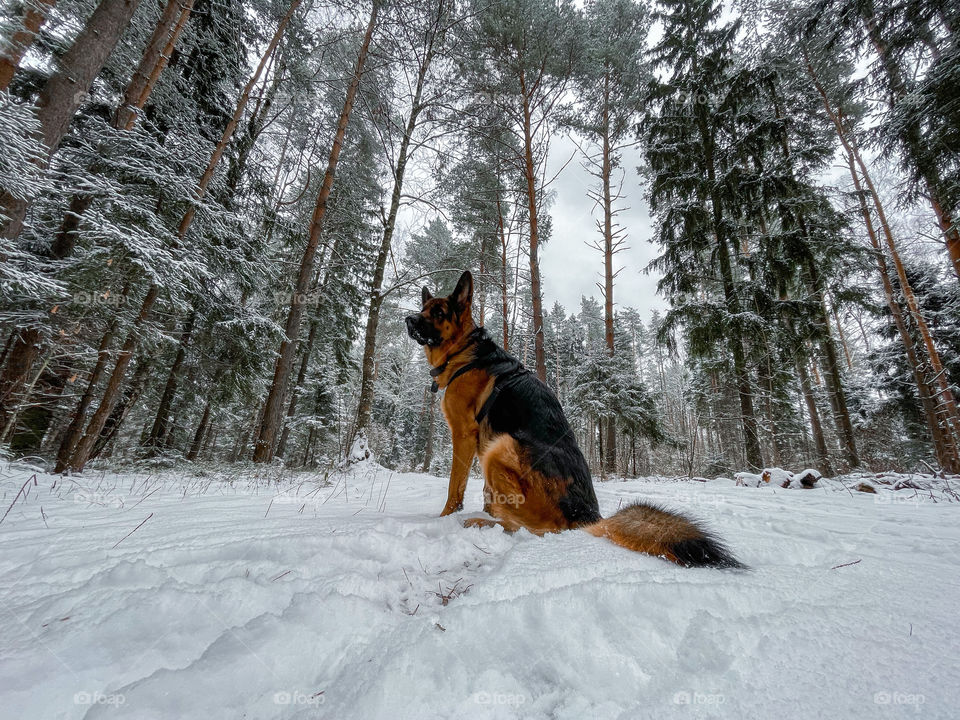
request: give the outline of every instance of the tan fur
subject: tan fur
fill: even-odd
[[[496,518],[505,529],[513,531],[522,527],[537,535],[569,529],[570,525],[559,508],[558,500],[565,492],[568,481],[561,479],[548,479],[531,469],[516,441],[510,435],[500,435],[482,450],[481,463],[485,480],[484,495],[486,512]]]
[[[640,505],[635,505],[623,509],[613,516],[583,528],[592,535],[605,538],[630,550],[663,557],[673,562],[679,562],[670,549],[673,544],[686,540],[692,540],[700,537],[702,533],[695,525],[685,518],[659,509]]]

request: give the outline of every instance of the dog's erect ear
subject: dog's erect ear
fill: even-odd
[[[460,278],[451,296],[451,299],[459,309],[464,309],[472,302],[473,286],[472,274],[468,271],[465,271]]]
[[[428,288],[425,285],[422,289],[422,304],[425,305],[433,297]]]

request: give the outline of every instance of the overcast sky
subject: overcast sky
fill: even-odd
[[[557,194],[549,212],[553,220],[553,237],[541,249],[541,268],[545,308],[551,307],[554,301],[559,301],[569,314],[579,310],[581,295],[601,297],[597,283],[602,282],[603,260],[601,253],[586,243],[601,238],[595,221],[602,218],[602,211],[588,196],[588,191],[597,182],[582,166],[576,146],[565,136],[558,135],[552,138],[547,179],[560,172],[550,189]],[[640,159],[635,149],[624,153],[623,165],[626,171],[621,206],[630,208],[618,216],[618,221],[627,231],[626,242],[627,248],[615,256],[615,268],[623,267],[615,282],[614,299],[617,306],[631,306],[638,309],[645,319],[653,308],[666,308],[665,300],[656,294],[657,275],[643,272],[649,261],[657,255],[657,247],[650,243],[652,231],[651,219],[636,169]],[[577,155],[561,172],[560,170],[575,151]]]

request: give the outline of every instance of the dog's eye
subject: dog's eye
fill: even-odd
[[[442,317],[443,313],[441,309],[437,304],[431,310],[431,317],[438,319]]]

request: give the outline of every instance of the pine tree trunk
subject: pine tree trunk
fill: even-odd
[[[315,317],[310,323],[307,342],[301,349],[301,361],[295,384],[292,390],[286,418],[280,440],[277,447],[276,456],[281,458],[285,456],[287,442],[291,431],[291,424],[296,412],[298,401],[304,385],[309,364],[315,342],[319,322]]]
[[[45,158],[42,162],[44,168],[67,132],[72,119],[130,21],[140,0],[102,0],[69,49],[59,60],[56,72],[48,79],[40,93],[37,105],[37,116],[40,126],[40,139],[45,149]],[[0,197],[0,208],[7,219],[0,231],[1,236],[12,239],[21,235],[30,202],[4,192]]]
[[[934,448],[934,453],[942,468],[950,472],[960,472],[960,454],[948,426],[946,431],[941,426],[936,407],[935,394],[924,376],[922,365],[918,357],[916,348],[894,290],[888,267],[867,205],[865,196],[852,153],[847,154],[848,167],[854,184],[859,206],[876,259],[885,297],[900,338],[917,387],[917,392]]]
[[[501,246],[500,289],[501,293],[502,313],[502,346],[505,351],[509,351],[509,320],[508,315],[509,311],[508,274],[508,244],[504,226],[504,220],[501,201],[498,195],[497,200],[498,222],[498,228]]]
[[[193,309],[184,324],[175,358],[170,370],[162,393],[153,425],[146,445],[149,449],[151,454],[155,453],[160,447],[163,439],[167,433],[170,412],[176,391],[178,377],[185,358],[197,315],[197,309]]]
[[[97,409],[92,416],[84,434],[76,446],[70,458],[69,467],[76,472],[82,471],[98,438],[113,410],[120,392],[126,371],[133,357],[139,331],[150,312],[159,294],[159,287],[152,284],[148,290],[133,326],[118,356],[112,372]]]
[[[522,104],[524,145],[523,149],[524,169],[529,218],[529,261],[532,303],[536,374],[541,381],[546,382],[546,374],[541,285],[538,256],[539,244],[539,226],[538,209],[539,205],[536,185],[531,110],[525,74],[522,70],[519,76]]]
[[[835,344],[830,332],[829,316],[822,289],[822,281],[814,263],[809,260],[807,268],[819,307],[821,335],[818,340],[826,362],[824,373],[841,445],[848,465],[852,468],[858,467],[860,463],[841,374],[840,365]]]
[[[187,460],[192,462],[197,459],[201,451],[203,439],[208,427],[211,411],[211,402],[209,398],[205,404],[201,419],[186,457]]]
[[[394,183],[389,210],[375,264],[370,293],[364,341],[359,399],[355,422],[347,444],[347,454],[359,432],[366,432],[369,425],[374,396],[376,342],[381,308],[385,296],[381,295],[386,264],[390,250],[400,203],[410,144],[419,116],[423,109],[422,96],[425,82],[434,54],[435,35],[427,39],[427,47],[419,68],[410,112],[401,141],[394,173]]]
[[[727,334],[729,348],[734,361],[734,370],[740,404],[741,422],[746,460],[749,467],[754,470],[761,469],[764,465],[753,401],[753,394],[747,366],[742,336],[739,328],[731,328]],[[740,312],[740,303],[736,293],[728,245],[723,236],[722,221],[720,214],[720,197],[713,197],[715,221],[714,225],[717,242],[717,253],[725,299],[730,313],[736,317]],[[713,172],[712,167],[708,165],[708,172],[712,178]]]
[[[101,455],[114,439],[128,416],[130,410],[140,397],[149,378],[152,364],[149,358],[140,361],[127,388],[114,408],[100,432],[89,455],[91,460]]]
[[[185,0],[181,6],[179,15],[165,46],[147,78],[140,95],[132,105],[139,110],[143,108],[161,74],[168,64],[181,34],[191,15],[195,0]],[[139,116],[139,112],[127,114],[123,128],[128,131],[132,129]]]
[[[96,388],[103,376],[109,358],[108,349],[117,328],[117,322],[115,318],[102,338],[97,355],[97,360],[92,370],[86,387],[73,414],[71,421],[62,439],[57,455],[55,473],[61,473],[68,467],[70,458],[81,436],[86,418],[86,413],[92,402]]]
[[[351,82],[349,86],[334,138],[325,175],[316,203],[311,223],[309,237],[293,292],[285,329],[285,337],[281,344],[273,379],[265,404],[262,422],[258,434],[253,458],[255,462],[267,462],[273,459],[284,404],[286,388],[294,360],[296,345],[303,314],[303,299],[307,291],[313,272],[316,254],[322,232],[327,206],[348,124],[376,25],[381,0],[373,0],[372,9]]]
[[[602,151],[602,165],[601,169],[604,219],[603,231],[604,239],[604,308],[605,338],[608,354],[611,358],[615,355],[614,320],[614,274],[613,262],[614,248],[613,225],[613,202],[611,189],[612,161],[612,152],[609,135],[610,125],[609,115],[610,91],[610,80],[609,72],[604,74],[604,97]],[[606,425],[606,436],[604,465],[607,473],[616,473],[616,422],[614,417],[608,415]]]
[[[434,426],[435,404],[436,394],[425,390],[427,404],[426,431],[426,438],[424,454],[424,460],[422,465],[421,472],[428,473],[432,462],[434,439]]]
[[[0,91],[6,90],[19,67],[21,60],[30,48],[38,32],[55,5],[57,0],[34,0],[25,6],[23,15],[20,21],[20,29],[14,33],[6,43],[6,47],[0,55]]]
[[[811,428],[817,455],[818,470],[825,475],[829,475],[831,471],[829,454],[815,398],[811,386],[805,363],[799,356],[796,362],[796,368],[801,390],[810,419]]]
[[[163,54],[174,28],[185,14],[188,16],[192,7],[192,0],[181,6],[181,0],[168,0],[151,36],[146,45],[140,62],[125,90],[124,96],[115,111],[111,123],[114,128],[123,129],[130,129],[136,121],[137,112],[142,109],[153,87],[148,88],[149,81]]]

